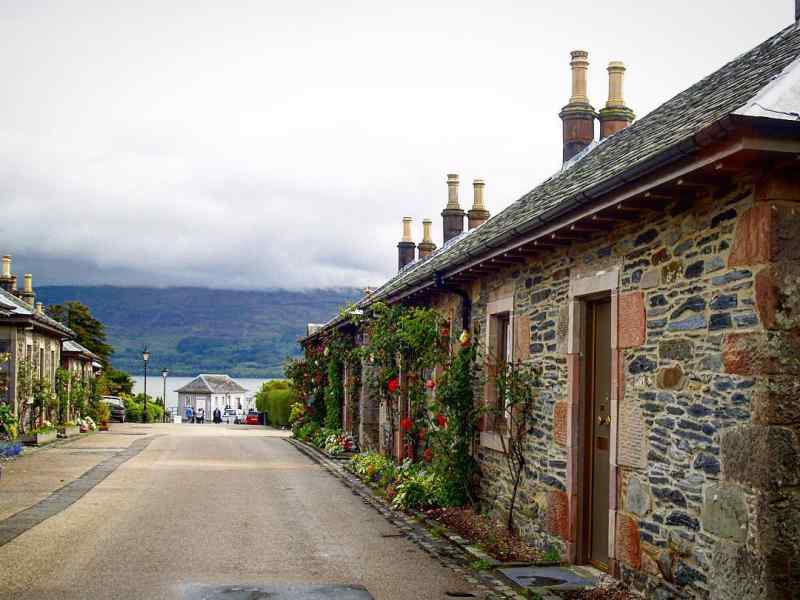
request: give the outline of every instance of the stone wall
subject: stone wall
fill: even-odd
[[[737,587],[730,575],[738,567],[758,570],[755,586],[768,587],[769,570],[781,569],[784,579],[793,577],[786,559],[797,556],[800,490],[797,464],[798,382],[784,359],[800,355],[797,328],[798,244],[791,233],[800,226],[797,205],[765,206],[764,192],[743,181],[734,187],[713,192],[690,203],[675,202],[640,222],[594,243],[550,252],[546,258],[483,280],[473,293],[473,326],[479,339],[487,304],[499,294],[513,290],[516,346],[527,346],[520,357],[542,367],[542,385],[528,447],[529,464],[519,498],[517,520],[524,534],[537,545],[564,548],[569,536],[569,504],[567,494],[567,419],[568,373],[566,353],[570,280],[583,273],[619,267],[619,328],[621,355],[618,374],[620,419],[642,425],[638,439],[619,439],[626,452],[620,451],[615,548],[622,575],[648,594],[730,597],[716,591],[725,582]],[[504,510],[510,486],[502,455],[483,446],[478,453],[483,473],[482,501],[493,510]],[[793,528],[771,529],[776,510]],[[638,428],[625,426],[619,436],[631,438]]]

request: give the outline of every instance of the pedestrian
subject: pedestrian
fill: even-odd
[[[191,405],[187,405],[185,411],[186,418],[187,422],[192,423],[194,422],[194,418],[193,409]]]
[[[221,423],[221,412],[219,408],[215,408],[214,412],[213,413],[213,421],[216,425]]]
[[[198,423],[203,424],[204,422],[205,411],[203,407],[200,407],[197,412],[197,419]]]

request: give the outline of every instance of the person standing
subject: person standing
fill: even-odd
[[[202,424],[204,423],[205,411],[203,407],[202,406],[198,409],[197,414],[197,419],[198,423]]]
[[[193,409],[191,405],[187,405],[185,411],[186,421],[190,423],[194,423],[194,418]]]

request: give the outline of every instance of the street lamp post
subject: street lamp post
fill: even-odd
[[[148,422],[147,401],[147,369],[148,363],[150,356],[149,350],[145,347],[142,352],[142,356],[144,364],[144,408],[142,418],[143,422]]]
[[[161,372],[162,377],[163,381],[163,393],[162,398],[164,419],[166,420],[166,413],[167,415],[166,406],[166,382],[168,374],[168,370],[164,367]]]

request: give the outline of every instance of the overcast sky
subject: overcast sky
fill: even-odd
[[[421,238],[421,218],[434,218],[435,242],[441,244],[441,211],[446,201],[446,173],[460,173],[462,207],[470,208],[472,178],[485,178],[487,207],[495,214],[561,166],[560,109],[569,98],[569,50],[580,48],[590,51],[590,100],[599,109],[607,98],[607,62],[620,59],[627,64],[626,100],[640,116],[792,21],[794,0],[729,1],[725,0],[514,2],[282,1],[78,1],[0,0],[0,252],[13,254],[15,273],[34,272],[34,284],[194,285],[232,288],[309,287],[379,284],[395,271],[402,216],[413,216],[415,240]]]

